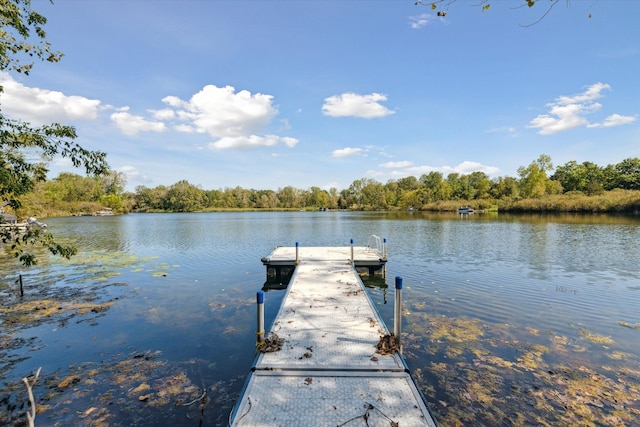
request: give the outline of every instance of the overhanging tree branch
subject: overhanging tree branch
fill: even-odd
[[[450,6],[457,2],[457,0],[416,0],[414,4],[417,5],[429,7],[438,16],[442,17],[446,16],[449,11]],[[550,13],[553,8],[560,0],[524,0],[517,6],[511,8],[516,9],[525,7],[532,8],[537,5],[545,3],[547,4],[547,8],[539,18],[530,24],[519,24],[523,27],[529,27],[535,25],[541,21]],[[486,0],[478,0],[476,4],[484,12],[489,10],[496,1]],[[567,5],[570,5],[570,0],[566,0]],[[589,18],[592,16],[589,13]]]
[[[96,176],[108,173],[109,169],[104,152],[87,150],[75,142],[77,136],[75,128],[55,123],[34,128],[30,123],[5,117],[0,110],[0,202],[8,201],[11,207],[17,210],[20,206],[20,197],[32,191],[36,183],[46,180],[47,163],[56,156],[70,159],[74,167],[84,167],[87,174]],[[36,60],[58,62],[62,57],[62,53],[52,50],[50,43],[46,39],[45,25],[47,21],[45,17],[31,8],[31,0],[0,0],[0,71],[13,72],[29,75]],[[25,265],[33,265],[36,261],[35,255],[25,249],[39,244],[53,254],[69,257],[76,252],[75,248],[58,244],[50,233],[39,230],[24,231],[14,227],[3,227],[0,231],[1,243],[9,244],[12,252]],[[0,214],[0,222],[4,221],[4,216]],[[0,97],[3,89],[0,85]]]

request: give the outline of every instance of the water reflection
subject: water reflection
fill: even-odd
[[[505,418],[524,426],[534,419],[554,426],[580,423],[578,416],[587,406],[589,419],[602,425],[631,423],[618,414],[612,399],[623,403],[628,414],[638,411],[638,391],[628,384],[639,384],[640,324],[637,308],[640,304],[640,220],[635,217],[592,215],[512,215],[476,213],[463,220],[456,214],[413,213],[295,212],[279,213],[156,214],[47,219],[50,230],[80,247],[79,255],[70,262],[43,262],[37,269],[23,270],[0,258],[0,296],[6,308],[20,303],[10,285],[18,273],[26,274],[28,299],[66,295],[98,304],[113,302],[106,310],[64,316],[54,312],[41,323],[17,328],[7,326],[8,312],[0,310],[2,342],[13,346],[0,348],[0,398],[17,405],[24,396],[19,379],[43,365],[44,382],[36,386],[37,396],[49,396],[42,419],[50,423],[78,424],[108,415],[109,422],[125,425],[189,425],[201,415],[195,407],[175,405],[199,398],[205,388],[210,400],[203,425],[223,424],[250,367],[255,348],[255,292],[266,287],[266,325],[272,322],[285,292],[271,292],[274,286],[284,288],[291,272],[267,273],[260,260],[277,245],[328,246],[364,244],[372,233],[388,239],[387,277],[404,276],[406,347],[408,362],[443,425],[491,425]],[[373,302],[390,326],[393,314],[386,278],[362,276]],[[114,382],[130,364],[144,372],[137,383]],[[57,386],[71,375],[77,377],[77,389]],[[176,395],[169,393],[167,378],[176,377]],[[91,376],[97,379],[95,385],[85,382]],[[149,365],[136,365],[147,357]],[[154,392],[146,401],[138,398]]]

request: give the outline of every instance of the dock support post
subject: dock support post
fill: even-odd
[[[351,263],[353,266],[354,262],[354,240],[352,239],[350,239],[351,253]]]
[[[383,259],[387,260],[387,240],[385,237],[383,240]],[[382,267],[382,277],[386,279],[386,262]]]
[[[258,346],[264,341],[265,330],[264,332],[264,292],[261,290],[257,292],[257,323],[256,342]]]
[[[296,254],[295,261],[295,265],[298,265],[299,263],[299,242],[296,242],[295,245]]]
[[[394,316],[394,333],[397,344],[400,350],[400,354],[402,354],[401,335],[402,309],[402,285],[403,280],[401,276],[396,276],[395,281],[395,293]]]

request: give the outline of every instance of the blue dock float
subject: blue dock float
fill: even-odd
[[[386,262],[386,249],[352,246],[348,247],[279,247],[261,261],[268,267],[296,265],[278,314],[269,331],[262,336],[264,325],[260,323],[262,297],[258,293],[258,347],[271,346],[270,351],[259,353],[239,399],[230,416],[229,426],[431,426],[437,426],[401,355],[400,333],[391,334],[369,298],[356,266],[383,267]],[[394,325],[399,329],[401,312],[398,308]],[[402,280],[396,277],[396,286],[401,288]]]

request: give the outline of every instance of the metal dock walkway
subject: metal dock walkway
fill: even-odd
[[[260,353],[255,362],[242,394],[230,417],[230,426],[436,426],[419,391],[416,387],[400,354],[380,354],[375,350],[382,337],[390,334],[369,298],[355,266],[384,266],[387,257],[368,247],[299,247],[291,248],[279,247],[261,261],[268,267],[296,265],[283,302],[270,331],[285,340],[280,351]]]

